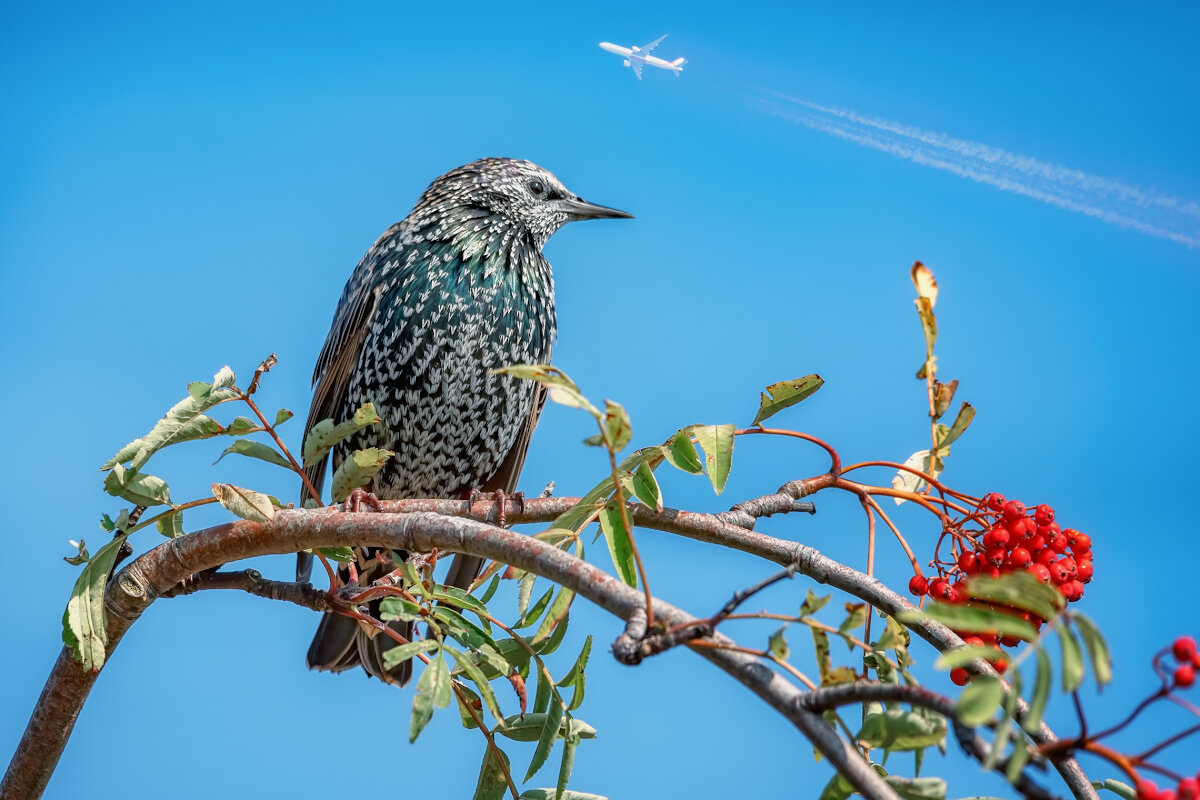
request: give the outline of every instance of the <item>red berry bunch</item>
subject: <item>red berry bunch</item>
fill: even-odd
[[[939,575],[931,579],[918,575],[909,581],[909,591],[916,596],[927,595],[940,602],[953,604],[967,601],[967,595],[957,584],[974,575],[995,576],[1025,570],[1045,583],[1055,586],[1068,602],[1082,599],[1085,585],[1094,577],[1090,536],[1073,529],[1062,529],[1056,521],[1054,509],[1044,504],[1028,509],[1021,501],[1009,500],[995,492],[983,497],[972,514],[946,528],[942,537],[950,536],[954,541],[952,561],[935,560]],[[1013,609],[1014,613],[1039,628],[1044,621],[1025,611]],[[1013,646],[1019,641],[1011,637],[991,637],[993,641],[982,644]],[[995,665],[1002,672],[999,665],[1008,661],[1002,654]],[[965,683],[966,672],[960,676]]]
[[[1154,781],[1144,779],[1138,780],[1135,787],[1137,800],[1200,800],[1200,775],[1195,778],[1188,777],[1181,780],[1176,789],[1159,789]]]
[[[1200,656],[1195,639],[1190,636],[1179,636],[1173,643],[1171,650],[1174,657],[1179,663],[1172,674],[1172,685],[1176,688],[1189,688],[1196,682],[1196,670],[1200,670]]]

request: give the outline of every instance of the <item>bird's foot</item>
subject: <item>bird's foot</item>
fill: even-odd
[[[342,511],[345,513],[358,513],[363,511],[365,506],[372,510],[379,513],[382,509],[381,502],[377,496],[361,488],[356,488],[350,492],[342,505]]]
[[[509,499],[516,501],[520,504],[520,513],[524,515],[525,507],[525,497],[523,491],[509,494],[499,489],[487,493],[477,489],[472,489],[469,493],[467,499],[468,511],[477,500],[488,498],[493,499],[497,507],[497,523],[499,527],[507,527],[506,512],[506,504]]]

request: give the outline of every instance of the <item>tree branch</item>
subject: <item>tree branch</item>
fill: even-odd
[[[645,604],[640,593],[595,567],[535,538],[473,520],[426,513],[386,514],[346,514],[332,509],[279,511],[268,524],[240,520],[170,540],[131,562],[113,577],[106,592],[108,651],[110,655],[130,626],[157,597],[168,595],[186,578],[228,562],[261,555],[285,554],[316,547],[375,546],[398,550],[455,552],[498,560],[538,574],[572,590],[621,619],[628,620]],[[41,796],[98,673],[85,671],[64,648],[53,669],[0,788],[1,800],[23,800]],[[857,790],[871,800],[895,800],[896,795],[855,750],[826,725],[822,717],[799,706],[800,690],[754,657],[725,650],[700,647],[699,654],[729,673],[792,722]],[[696,619],[668,604],[656,602],[659,617],[670,624],[683,627]]]

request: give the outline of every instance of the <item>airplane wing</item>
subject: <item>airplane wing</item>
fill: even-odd
[[[643,79],[642,78],[642,63],[638,61],[630,60],[630,65],[633,71],[639,80]]]
[[[668,36],[665,34],[647,45],[646,45],[640,49],[640,54],[644,55],[650,53],[660,42]]]

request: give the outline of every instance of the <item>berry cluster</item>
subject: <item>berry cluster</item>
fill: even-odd
[[[1180,664],[1174,669],[1172,683],[1175,688],[1189,688],[1196,682],[1196,670],[1200,670],[1200,656],[1195,639],[1189,636],[1180,636],[1174,642],[1171,651],[1174,657]]]
[[[1200,800],[1200,776],[1183,778],[1178,784],[1176,789],[1159,789],[1154,781],[1144,779],[1136,782],[1136,800]]]
[[[1063,529],[1056,523],[1054,509],[1044,504],[1028,510],[1020,501],[1008,500],[998,493],[990,493],[982,499],[972,514],[946,528],[942,537],[950,536],[953,541],[953,560],[934,559],[939,575],[930,580],[921,575],[914,576],[909,583],[909,591],[916,596],[927,595],[942,603],[967,603],[967,594],[957,584],[974,575],[996,576],[1025,570],[1045,583],[1055,586],[1069,602],[1082,599],[1085,584],[1094,577],[1090,536],[1073,529]],[[1008,660],[997,648],[1018,644],[1017,639],[978,633],[963,640],[969,643],[996,646],[998,655],[991,662],[1003,674]],[[1044,621],[1025,611],[1013,609],[1014,613],[1040,628]],[[969,677],[966,670],[953,670],[950,677],[958,685],[964,685]]]

